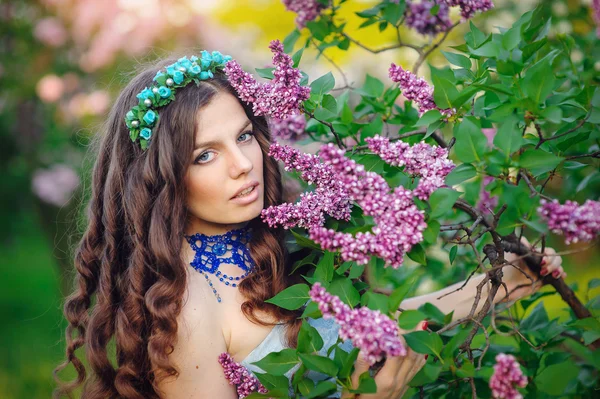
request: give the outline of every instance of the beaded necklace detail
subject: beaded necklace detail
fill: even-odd
[[[243,279],[255,270],[255,264],[251,256],[247,245],[251,239],[252,229],[246,227],[239,229],[235,229],[221,235],[213,235],[209,236],[199,233],[189,236],[184,236],[191,247],[196,252],[193,260],[190,264],[194,269],[203,274],[216,297],[219,303],[222,302],[221,298],[211,280],[209,279],[208,274],[212,274],[227,286],[237,287],[239,281]],[[235,264],[245,272],[240,276],[229,276],[218,270],[222,263]],[[227,253],[229,253],[229,257],[224,257]]]

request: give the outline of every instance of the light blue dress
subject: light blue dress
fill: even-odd
[[[240,363],[253,373],[264,373],[265,371],[255,365],[251,364],[260,360],[268,354],[274,352],[278,352],[287,347],[284,345],[286,324],[280,324],[275,326],[263,341]],[[339,325],[332,319],[316,319],[308,318],[308,323],[316,329],[323,339],[324,343],[323,348],[317,353],[322,356],[327,356],[328,349],[337,342],[339,330]],[[333,378],[321,373],[310,370],[306,376],[315,382],[331,379],[335,383]],[[350,340],[346,340],[337,347],[349,353],[353,348],[352,344]],[[290,397],[293,393],[293,389],[291,385],[291,378],[294,372],[298,369],[300,365],[298,365],[289,370],[285,375],[290,381]],[[329,394],[331,398],[341,398],[341,387],[340,392]],[[329,356],[332,360],[335,352],[334,349]]]

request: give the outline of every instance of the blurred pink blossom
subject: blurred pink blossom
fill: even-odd
[[[73,169],[66,165],[62,164],[55,164],[49,169],[39,169],[34,172],[32,183],[32,191],[43,201],[59,207],[66,205],[69,201],[73,193],[80,184],[80,179],[78,175]]]
[[[104,90],[95,90],[87,96],[86,109],[90,114],[95,115],[99,115],[104,113],[108,108],[110,101],[110,97],[109,93]]]
[[[80,79],[79,77],[76,73],[70,72],[63,75],[62,80],[63,80],[64,88],[65,93],[69,93],[73,92],[79,88],[80,84]]]
[[[491,146],[493,146],[493,141],[496,134],[497,130],[496,128],[481,128],[482,131],[486,137],[488,141],[488,145]]]
[[[57,76],[53,74],[50,74],[45,76],[37,82],[36,88],[36,92],[42,101],[48,103],[53,103],[59,100],[63,94],[64,90],[64,84],[62,79]]]
[[[54,47],[60,47],[66,42],[68,35],[66,30],[60,19],[53,17],[48,17],[38,21],[34,29],[34,35],[41,43]]]

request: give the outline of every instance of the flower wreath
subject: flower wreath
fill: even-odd
[[[125,117],[125,123],[128,128],[131,141],[135,143],[138,139],[142,150],[146,150],[152,137],[152,130],[160,120],[156,109],[166,105],[175,100],[175,89],[185,86],[193,81],[199,86],[201,80],[206,80],[214,77],[214,72],[218,69],[223,70],[227,62],[231,60],[232,56],[224,55],[217,51],[212,52],[202,51],[201,58],[194,56],[181,58],[176,62],[166,67],[166,73],[159,70],[153,80],[156,84],[149,88],[147,87],[136,96],[139,100],[138,104],[128,111]]]

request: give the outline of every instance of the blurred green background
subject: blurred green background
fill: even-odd
[[[0,398],[49,398],[54,385],[51,372],[64,358],[64,332],[66,325],[61,313],[64,296],[70,293],[74,274],[71,261],[72,250],[85,226],[84,207],[92,158],[86,151],[92,138],[105,117],[112,102],[137,65],[174,51],[178,54],[189,54],[200,49],[217,49],[238,59],[250,71],[271,62],[267,44],[272,39],[283,39],[294,27],[294,14],[287,11],[279,0],[113,0],[42,0],[38,1],[0,2],[0,170],[2,177],[0,188],[1,247],[0,268]],[[414,63],[414,55],[403,50],[372,56],[357,47],[345,53],[331,47],[325,54],[340,64],[351,81],[360,83],[366,73],[385,78],[389,62]],[[560,237],[551,237],[549,244],[557,250],[571,250],[576,252],[563,257],[569,284],[578,283],[578,294],[584,303],[588,301],[587,281],[600,275],[599,249],[580,245],[565,247]],[[589,1],[547,1],[553,15],[552,34],[584,35],[590,28]],[[518,2],[494,1],[496,9],[475,18],[476,25],[489,32],[499,26],[510,26],[523,12],[534,8],[538,2],[523,0]],[[301,68],[314,78],[334,69],[323,58],[316,59],[316,52],[305,51]],[[383,45],[390,40],[374,26],[354,33],[356,39],[369,46]],[[352,11],[366,8],[372,1],[350,1],[342,14],[352,28],[361,23]],[[554,295],[544,298],[551,316],[562,317],[566,314],[561,300]],[[432,277],[431,284],[419,288],[419,292],[431,291],[446,283]],[[452,32],[447,45],[462,38],[464,30],[458,29]],[[440,54],[433,54],[429,62],[445,64]],[[428,40],[408,31],[406,36],[415,41]],[[72,368],[60,376],[69,381],[75,374]],[[553,181],[555,191],[560,190],[561,180]],[[594,65],[591,73],[600,73],[600,65]],[[572,57],[584,57],[574,52]]]

